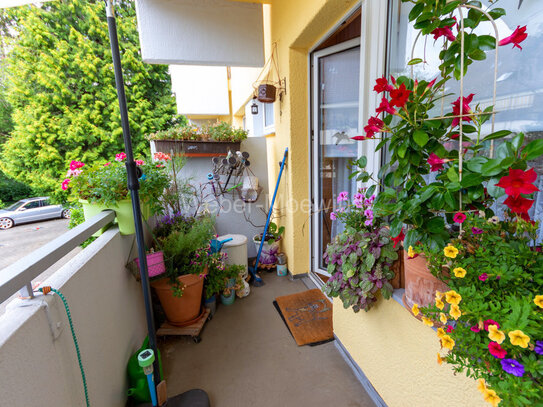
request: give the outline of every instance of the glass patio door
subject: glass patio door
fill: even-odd
[[[358,38],[316,52],[313,56],[313,83],[312,88],[313,142],[313,207],[316,212],[313,217],[312,233],[313,247],[313,270],[322,281],[326,281],[329,275],[322,258],[327,246],[337,234],[342,232],[343,226],[340,222],[331,218],[331,214],[337,207],[337,196],[345,190],[351,198],[356,191],[357,185],[355,180],[348,179],[350,174],[349,163],[360,156],[360,144],[350,138],[359,134],[359,106],[360,50],[360,39]]]

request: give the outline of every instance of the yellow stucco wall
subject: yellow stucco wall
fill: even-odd
[[[476,388],[476,382],[462,374],[455,375],[449,364],[437,364],[437,353],[439,349],[439,342],[436,336],[436,332],[413,317],[397,301],[380,299],[376,307],[367,312],[362,311],[356,314],[350,309],[345,310],[340,300],[334,299],[334,332],[389,407],[404,407],[408,406],[425,407],[489,407]]]

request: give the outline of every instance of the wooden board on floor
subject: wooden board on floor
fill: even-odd
[[[322,343],[333,339],[332,304],[319,289],[313,289],[290,295],[276,298],[276,302],[279,308],[283,318],[296,342],[300,346],[308,344]]]
[[[197,337],[200,333],[210,314],[210,310],[205,307],[205,311],[200,319],[199,319],[193,324],[182,327],[172,325],[167,322],[163,323],[157,331],[157,335],[160,336],[176,335]]]

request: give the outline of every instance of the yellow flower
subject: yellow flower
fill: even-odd
[[[458,306],[459,305],[452,304],[450,308],[449,314],[456,320],[458,320],[458,319],[462,314]]]
[[[453,273],[455,274],[455,277],[460,278],[464,278],[466,274],[466,270],[461,267],[458,267],[453,269]]]
[[[440,313],[440,321],[444,324],[446,324],[448,322],[447,317],[444,313]]]
[[[488,336],[491,340],[496,342],[500,344],[504,341],[505,337],[504,333],[498,329],[497,325],[489,325],[488,328],[488,332],[489,332]]]
[[[501,402],[501,398],[497,395],[495,391],[490,389],[486,389],[483,393],[484,400],[489,403],[494,407],[497,407],[500,402]]]
[[[423,316],[422,319],[421,317],[423,323],[428,326],[432,327],[434,325],[432,320],[428,318]]]
[[[414,251],[412,246],[409,246],[408,250],[408,254],[407,252],[409,258],[413,258],[415,255],[416,254],[415,251]]]
[[[444,359],[443,359],[439,353],[437,353],[437,361],[440,366],[442,364]]]
[[[508,333],[508,335],[510,339],[511,344],[522,347],[523,348],[527,348],[530,341],[530,338],[526,335],[520,330],[516,330]]]
[[[436,291],[435,293],[435,297],[436,303],[438,300],[442,300],[444,294],[439,291]]]
[[[436,299],[436,302],[435,303],[437,308],[441,310],[444,308],[444,304],[443,301]]]
[[[478,379],[477,389],[482,393],[484,394],[484,393],[487,389],[486,383],[485,379],[481,378],[482,379]]]
[[[443,328],[438,328],[437,331],[437,335],[439,339],[440,337],[440,340],[443,336],[447,335],[446,334]]]
[[[412,312],[414,316],[417,316],[419,313],[420,312],[418,304],[415,303],[412,308]]]
[[[457,248],[449,244],[449,245],[444,248],[444,255],[447,257],[455,259],[456,257],[458,253],[459,252]]]
[[[538,307],[543,308],[543,295],[536,295],[534,299],[534,302]]]
[[[458,293],[453,290],[451,290],[446,293],[445,294],[446,301],[450,304],[459,305],[460,301],[461,303],[462,297]]]
[[[452,350],[453,349],[455,345],[455,341],[448,335],[444,335],[440,338],[441,340],[441,346],[450,349],[448,350]]]

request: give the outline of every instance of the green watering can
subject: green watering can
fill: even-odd
[[[127,370],[129,387],[127,394],[131,397],[136,404],[152,402],[147,382],[147,378],[142,367],[139,366],[138,359],[139,353],[148,348],[149,338],[146,337],[140,349],[137,350],[130,358],[127,366]],[[160,354],[158,350],[158,356],[160,375],[161,380],[163,380],[163,371]]]

